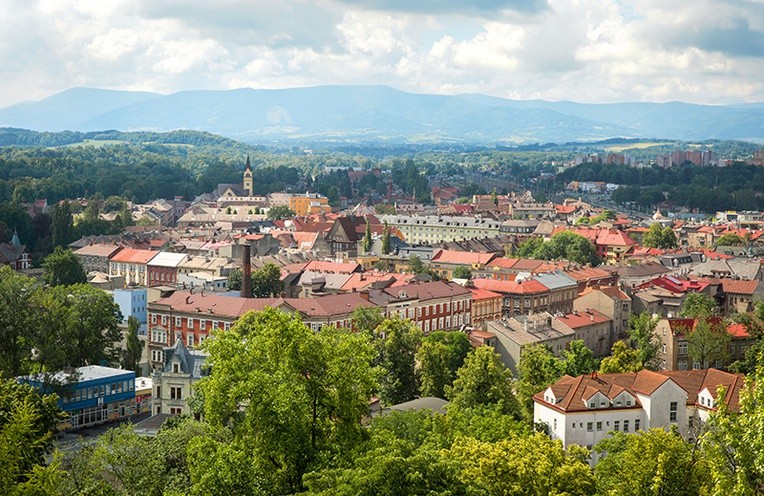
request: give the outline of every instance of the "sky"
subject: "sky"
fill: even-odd
[[[388,85],[407,92],[444,94],[479,93],[514,99],[569,100],[588,103],[635,101],[681,101],[711,104],[764,102],[764,0],[86,0],[4,0],[0,18],[0,106],[43,98],[72,87],[151,91],[166,94],[182,90],[252,88],[280,88],[334,84]]]

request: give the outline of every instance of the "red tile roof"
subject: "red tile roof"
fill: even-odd
[[[558,317],[556,317],[557,320],[563,323],[572,329],[575,329],[592,325],[605,323],[611,321],[611,318],[594,309],[589,309],[583,312],[575,312]]]
[[[473,301],[478,301],[491,299],[496,298],[502,298],[501,294],[489,290],[477,288],[468,288],[472,294]]]
[[[722,285],[722,290],[726,293],[753,295],[756,291],[759,283],[756,281],[726,279],[721,279]]]
[[[738,323],[733,323],[727,326],[727,330],[728,334],[734,338],[743,339],[750,338],[750,335],[745,325]]]
[[[125,248],[112,256],[109,261],[120,263],[145,264],[158,254],[158,251],[145,250]]]
[[[512,258],[499,257],[495,258],[486,265],[493,268],[502,269],[508,269],[512,268],[518,261],[518,259]]]
[[[484,265],[498,256],[494,253],[462,252],[463,251],[445,250],[442,249],[437,251],[431,259],[432,262],[436,262],[456,264],[467,265]]]
[[[550,290],[541,283],[535,280],[526,280],[522,282],[497,280],[491,279],[474,279],[472,284],[477,288],[505,294],[537,294],[547,292]]]

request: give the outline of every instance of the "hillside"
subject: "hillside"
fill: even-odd
[[[585,104],[536,100],[518,101],[480,95],[432,95],[407,93],[383,86],[321,86],[275,90],[184,91],[164,96],[152,93],[124,92],[78,88],[69,90],[36,102],[28,102],[0,109],[0,126],[28,128],[39,131],[64,131],[87,132],[108,129],[124,131],[168,131],[182,129],[205,131],[244,141],[262,143],[326,142],[359,143],[438,143],[504,145],[551,142],[594,141],[615,137],[642,138],[662,137],[680,140],[737,139],[764,141],[764,105],[708,106],[678,102],[650,103]]]

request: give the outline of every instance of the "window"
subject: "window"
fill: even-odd
[[[620,422],[619,420],[615,420],[614,423],[614,430],[616,431],[620,431]]]
[[[187,347],[193,347],[195,343],[194,336],[193,334],[188,334],[187,337]]]
[[[175,317],[175,326],[177,327],[181,327],[182,325],[182,318],[180,317]]]
[[[593,422],[587,422],[587,432],[592,432],[593,430]]]
[[[640,419],[635,419],[634,424],[634,430],[637,431],[640,429]]]
[[[202,330],[206,330],[207,325],[206,327],[207,321],[203,319],[200,322],[200,329]]]
[[[599,421],[596,423],[596,427],[597,431],[602,431],[602,423],[603,422]]]
[[[189,317],[188,319],[187,317],[187,327],[189,330],[194,328],[193,320],[195,319]]]
[[[161,318],[161,324],[163,325],[167,325],[167,317],[166,315],[162,315]]]
[[[180,371],[179,363],[175,362],[172,365],[172,369],[173,373],[179,373]]]
[[[678,403],[676,402],[671,402],[669,411],[670,417],[670,422],[675,422],[677,421],[677,417]]]
[[[688,352],[688,343],[686,342],[680,342],[678,345],[678,354],[681,355],[686,355]]]
[[[228,331],[229,329],[230,331],[231,324],[229,322],[225,322],[224,326],[224,330]]]
[[[182,399],[182,387],[178,386],[172,386],[174,387],[170,387],[170,398],[179,400]]]
[[[152,314],[151,317],[151,322],[152,324],[156,324],[157,322],[157,316],[156,314]]]
[[[663,343],[662,348],[662,353],[666,354],[665,353],[667,352],[667,344],[665,343]]]
[[[632,401],[628,399],[626,401],[626,406],[630,406],[632,405]]]
[[[553,421],[553,430],[556,431],[557,429],[557,421],[556,417]]]
[[[629,432],[629,420],[624,420],[623,423],[623,431],[625,432]]]
[[[156,389],[156,397],[160,399],[161,399],[161,386],[157,386]]]

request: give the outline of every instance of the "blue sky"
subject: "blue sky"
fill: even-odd
[[[382,84],[412,92],[449,94],[478,92],[508,98],[593,102],[678,100],[701,103],[764,102],[764,0],[223,0],[5,0],[0,16],[0,106],[42,98],[74,86],[151,91],[166,93],[189,89],[274,88],[328,84]]]

